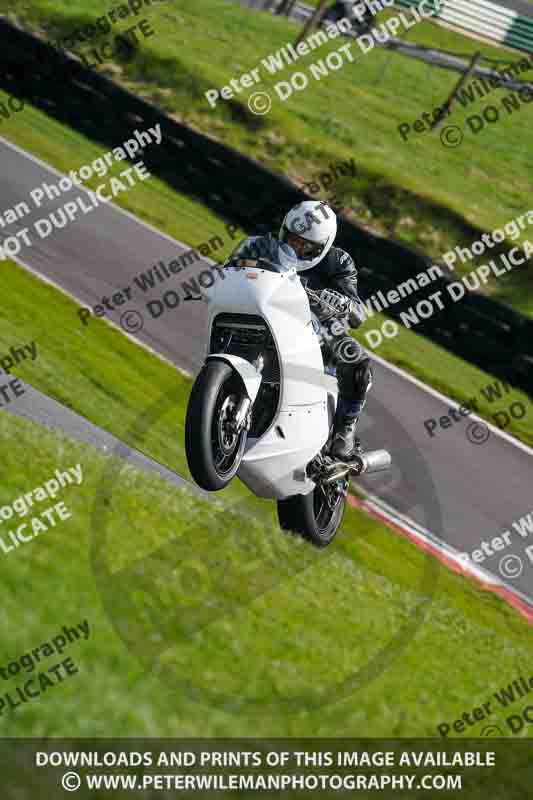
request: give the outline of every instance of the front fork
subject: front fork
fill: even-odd
[[[252,404],[252,402],[248,396],[243,396],[236,407],[234,419],[230,423],[230,427],[235,434],[239,434],[241,430],[245,427],[249,428],[250,424],[250,411]]]
[[[252,401],[246,394],[240,400],[235,411],[235,415],[231,425],[234,433],[239,434],[241,430],[245,427],[249,430],[251,422],[251,413]],[[262,354],[259,354],[256,359],[252,362],[252,365],[260,375],[264,367],[264,358]]]

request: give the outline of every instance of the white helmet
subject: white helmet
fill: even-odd
[[[290,245],[289,239],[297,238],[306,243],[302,253],[297,253],[299,264],[298,271],[305,271],[315,266],[327,253],[333,244],[337,231],[337,222],[335,214],[325,201],[308,200],[302,202],[295,206],[286,214],[280,229],[279,240]]]

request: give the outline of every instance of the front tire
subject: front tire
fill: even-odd
[[[234,410],[243,396],[245,390],[239,378],[229,365],[220,361],[209,361],[202,369],[198,375],[192,389],[188,404],[185,431],[185,444],[188,467],[195,482],[202,488],[208,491],[217,491],[226,487],[238,471],[246,445],[247,433],[246,426],[237,434],[232,432],[228,423]]]
[[[345,492],[341,492],[333,504],[331,495],[328,503],[328,492],[334,492],[333,487],[327,488],[318,482],[312,492],[305,495],[295,495],[277,502],[279,524],[282,529],[291,530],[298,533],[318,547],[325,547],[331,543],[341,525],[345,509],[346,497]]]

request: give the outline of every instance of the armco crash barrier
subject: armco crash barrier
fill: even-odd
[[[474,34],[484,39],[489,39],[506,47],[528,52],[533,52],[533,19],[507,7],[498,0],[440,0],[440,10],[435,15],[444,22]],[[416,5],[420,0],[396,0],[397,5],[408,7]]]
[[[284,211],[307,196],[285,178],[270,171],[260,164],[220,143],[171,119],[159,109],[116,85],[103,76],[62,53],[57,52],[36,37],[0,19],[3,48],[0,66],[0,85],[7,91],[29,102],[108,148],[129,137],[134,128],[161,125],[163,140],[159,148],[147,149],[143,157],[147,169],[177,190],[198,199],[229,223],[237,224],[250,233],[262,233],[279,227]],[[502,304],[479,295],[468,294],[465,298],[417,325],[416,330],[461,357],[533,394],[533,321]],[[369,234],[354,224],[340,218],[338,243],[352,254],[360,268],[361,294],[366,297],[380,290],[386,292],[411,277],[427,270],[431,263],[429,259],[395,242]],[[444,276],[389,308],[388,313],[397,320],[400,313],[437,290],[444,290],[449,280]],[[249,113],[249,125],[259,127],[266,124],[262,118]],[[239,113],[248,113],[239,106]]]

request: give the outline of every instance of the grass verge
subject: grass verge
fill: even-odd
[[[438,723],[455,719],[521,674],[529,676],[533,647],[529,626],[503,602],[437,565],[408,542],[351,508],[334,547],[320,553],[265,521],[249,520],[245,505],[233,510],[206,502],[189,492],[172,487],[156,477],[125,466],[109,483],[110,457],[28,421],[3,412],[0,423],[4,452],[0,505],[11,504],[16,497],[43,484],[57,469],[82,464],[83,485],[66,487],[60,495],[72,517],[3,556],[4,593],[0,664],[5,665],[58,634],[63,625],[74,626],[86,618],[90,626],[90,639],[71,644],[62,656],[71,656],[80,672],[2,716],[4,736],[91,736],[436,736]],[[356,690],[330,694],[337,683],[350,680],[418,610],[420,626],[402,642],[401,652],[392,651],[383,671],[370,672],[370,681]],[[4,681],[2,691],[11,693],[35,672]],[[109,488],[105,518],[94,518],[94,509]],[[37,665],[40,672],[59,660],[51,656]],[[323,690],[331,702],[312,709]],[[240,697],[241,708],[222,709]],[[490,720],[503,722],[507,712],[501,711]],[[286,697],[300,697],[295,705],[285,705]],[[224,701],[207,700],[214,690]],[[12,526],[3,520],[1,536]],[[433,570],[429,592],[427,570]],[[467,733],[478,735],[481,724]]]

